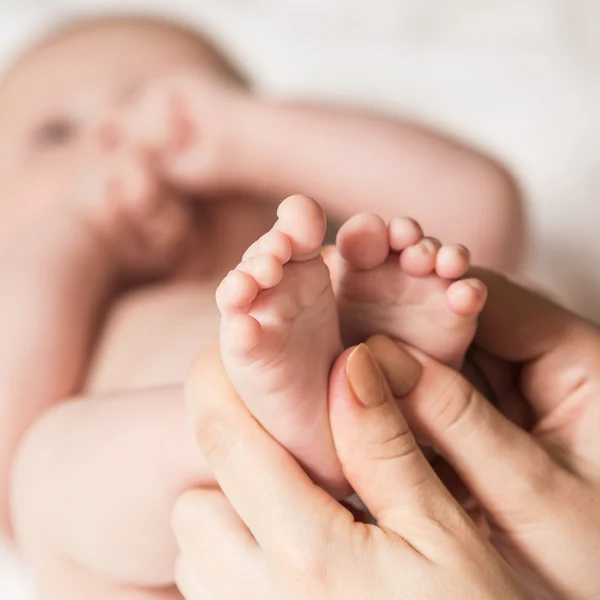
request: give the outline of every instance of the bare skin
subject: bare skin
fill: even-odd
[[[188,487],[213,483],[212,475],[196,449],[186,422],[181,389],[165,388],[153,391],[98,396],[95,401],[65,403],[40,420],[30,432],[19,458],[15,483],[15,520],[19,537],[35,564],[46,564],[48,553],[73,560],[96,580],[103,577],[112,582],[139,581],[152,588],[168,585],[172,580],[176,551],[167,520],[174,499]],[[323,485],[341,496],[348,492],[331,440],[327,409],[328,368],[341,350],[340,335],[335,328],[337,307],[327,270],[318,253],[325,226],[322,210],[306,197],[292,197],[283,203],[275,228],[249,247],[245,261],[229,274],[218,292],[219,305],[225,310],[222,346],[209,346],[196,366],[197,375],[203,367],[206,383],[222,368],[220,358],[235,384],[248,396],[246,401],[258,419],[265,422],[274,436],[293,451]],[[464,344],[463,325],[471,322],[485,296],[474,294],[464,316],[456,314],[456,354]],[[399,262],[396,268],[385,270],[381,286],[394,286],[406,276]],[[435,298],[443,281],[429,273],[417,288],[419,301],[427,285]],[[452,340],[445,325],[452,308],[438,312],[440,346]],[[43,588],[57,587],[54,597],[67,594],[72,582],[59,583],[48,573]],[[408,325],[426,305],[411,303],[409,287],[405,303],[414,310],[403,315]],[[308,379],[294,377],[297,362],[306,363],[316,361]],[[289,410],[295,414],[294,427],[305,431],[300,440],[286,417]],[[251,320],[232,331],[232,318],[243,316]],[[41,515],[37,499],[44,495],[46,513]],[[317,330],[322,337],[316,353],[313,346]],[[320,297],[321,306],[309,302],[313,295]],[[104,448],[107,430],[110,434],[110,447]],[[404,266],[415,268],[409,255]],[[287,318],[279,320],[282,305]],[[397,306],[392,303],[389,314],[393,316]],[[296,304],[301,297],[307,299],[307,304]],[[460,261],[450,268],[462,269]],[[433,327],[425,332],[429,341]],[[402,333],[402,320],[395,331]],[[289,256],[293,262],[282,265]],[[91,523],[88,514],[97,515]],[[294,290],[301,286],[302,296]],[[322,378],[315,375],[322,368]]]
[[[342,328],[347,346],[357,343],[379,332],[414,345],[446,364],[459,369],[476,330],[478,316],[485,302],[486,294],[485,286],[475,278],[465,279],[470,263],[469,251],[462,245],[442,246],[437,239],[425,237],[419,224],[412,219],[395,218],[387,226],[381,218],[371,214],[358,214],[344,224],[338,234],[337,245],[339,257],[333,266],[334,278]],[[441,335],[441,330],[446,330],[446,336]]]
[[[515,425],[456,371],[415,350],[378,335],[352,353],[342,355],[333,368],[330,392],[331,419],[340,457],[357,461],[346,469],[365,501],[380,512],[380,526],[400,514],[402,527],[413,535],[408,547],[414,551],[416,538],[434,535],[427,548],[440,553],[439,532],[457,534],[456,524],[445,527],[440,512],[448,488],[434,492],[420,470],[423,460],[410,432],[428,437],[457,472],[452,491],[467,487],[477,501],[478,524],[534,597],[554,600],[559,598],[588,599],[600,596],[597,566],[600,559],[600,445],[597,433],[600,420],[598,398],[600,367],[600,335],[597,327],[554,303],[494,273],[478,269],[473,272],[489,287],[489,301],[482,313],[475,343],[494,398],[503,407],[526,406],[533,418],[527,431]],[[236,511],[227,504],[220,492],[194,490],[181,497],[173,517],[182,553],[179,580],[191,596],[230,589],[239,582],[229,580],[233,560],[242,572],[250,572],[244,591],[247,596],[266,597],[274,570],[261,568],[261,560],[278,544],[261,544],[260,552],[239,519],[240,515],[253,533],[274,534],[282,543],[268,561],[284,577],[293,571],[293,584],[300,582],[305,593],[311,576],[320,582],[314,588],[331,597],[338,552],[328,547],[345,528],[332,527],[332,512],[341,508],[327,497],[319,510],[317,501],[308,503],[307,524],[298,527],[301,506],[317,489],[308,482],[304,491],[294,490],[294,461],[279,455],[266,435],[262,449],[256,424],[245,416],[245,410],[224,371],[214,362],[209,375],[202,359],[188,381],[188,402],[199,442],[206,449]],[[368,402],[369,410],[382,408],[378,401],[386,395],[372,358],[376,358],[395,397],[394,412],[400,407],[408,422],[399,427],[389,413],[374,430],[365,414],[358,415],[345,401],[350,391],[378,399]],[[266,478],[282,495],[248,489],[248,474],[275,468]],[[219,553],[198,534],[206,526],[215,534],[220,527],[229,543]],[[342,583],[353,582],[345,597],[371,576],[371,569],[359,576],[364,560],[350,572],[345,571]],[[425,525],[409,513],[414,506],[424,506],[437,513],[434,523]],[[395,456],[409,469],[401,478],[389,470]],[[422,576],[402,598],[429,585],[435,578]],[[413,482],[416,502],[407,499],[397,486]],[[310,527],[323,518],[323,537],[315,536]],[[365,469],[365,452],[382,464]],[[267,502],[280,503],[273,518],[265,506]],[[441,560],[462,555],[455,551],[441,551]],[[257,500],[252,522],[246,519],[252,511],[248,497]],[[404,572],[400,586],[410,580],[415,571]],[[472,597],[487,597],[493,585]],[[382,554],[377,555],[376,572],[385,560]],[[363,443],[347,434],[355,428]],[[344,520],[356,527],[354,520],[344,511]],[[432,597],[447,597],[450,587]],[[290,544],[290,535],[298,535],[298,544]],[[393,576],[403,569],[394,561]],[[375,478],[383,483],[378,497]],[[276,519],[287,513],[287,525]],[[350,563],[357,554],[353,546]],[[381,597],[394,595],[387,589]]]
[[[337,483],[345,484],[331,439],[327,407],[327,392],[330,368],[343,349],[338,324],[336,302],[328,270],[320,254],[326,226],[324,213],[318,204],[305,196],[289,197],[278,209],[279,218],[273,229],[249,248],[239,266],[227,276],[217,291],[217,301],[222,313],[220,344],[224,365],[233,382],[255,415],[269,431],[296,455],[302,458],[304,466],[317,482],[337,494],[343,493]],[[305,433],[301,436],[296,435],[299,427]],[[304,368],[295,368],[299,361]]]
[[[516,261],[505,253],[510,222],[520,232],[519,195],[503,170],[487,158],[426,131],[389,120],[356,113],[344,113],[330,139],[341,140],[315,163],[314,147],[321,139],[322,117],[337,111],[270,105],[257,99],[195,37],[159,23],[117,20],[73,30],[39,47],[14,68],[0,90],[0,193],[12,200],[2,205],[0,222],[9,223],[17,236],[0,235],[12,279],[0,309],[3,331],[15,331],[0,346],[0,369],[11,375],[7,389],[0,390],[2,405],[0,463],[2,526],[9,531],[9,477],[13,474],[13,525],[24,549],[39,567],[40,583],[48,598],[77,598],[87,576],[91,588],[104,581],[112,592],[116,581],[124,594],[160,593],[173,582],[173,543],[166,515],[180,489],[206,481],[183,421],[181,385],[194,356],[218,331],[218,310],[213,296],[219,282],[237,263],[244,250],[275,223],[274,197],[288,191],[323,191],[324,208],[343,219],[355,212],[370,182],[379,181],[377,209],[386,217],[422,206],[421,198],[430,198],[433,232],[450,239],[461,238],[463,219],[439,220],[433,205],[432,181],[445,181],[397,170],[397,157],[412,153],[404,144],[445,148],[453,158],[446,183],[456,177],[462,191],[451,200],[458,214],[484,199],[499,228],[489,247],[480,246],[478,222],[475,255],[512,267]],[[365,170],[365,156],[344,157],[344,150],[370,138],[369,158],[384,166]],[[70,224],[67,232],[51,227],[38,231],[50,214]],[[45,380],[31,378],[31,365],[47,364],[53,358]],[[31,259],[14,262],[16,240],[31,239],[23,253]],[[112,490],[120,497],[107,514],[101,491]],[[132,450],[132,425],[136,422],[137,439],[144,454]],[[260,140],[259,162],[245,160]],[[16,319],[28,297],[28,319]],[[441,178],[441,164],[424,167]],[[94,281],[99,280],[82,295],[80,283]],[[182,119],[190,136],[178,139]],[[74,242],[85,234],[87,252]],[[290,167],[289,172],[272,168],[280,161]],[[155,504],[145,500],[161,489]],[[13,288],[12,275],[24,283]],[[49,574],[41,566],[56,564]],[[93,545],[103,535],[106,544]],[[253,199],[264,194],[266,203]]]
[[[377,526],[354,520],[352,514],[311,482],[296,462],[263,430],[225,381],[221,388],[190,385],[188,398],[200,448],[206,455],[222,489],[191,490],[180,498],[174,509],[173,523],[181,551],[178,563],[178,584],[188,600],[239,598],[257,600],[266,598],[348,600],[499,599],[512,600],[533,598],[443,486],[420,451],[366,343],[342,354],[332,372],[331,423],[336,448],[349,480],[377,520]],[[420,374],[419,364],[406,353],[404,363],[405,384],[414,386]],[[261,488],[252,484],[254,478],[261,480]],[[244,576],[231,577],[232,571]]]
[[[440,134],[411,123],[363,111],[285,102],[275,103],[226,85],[201,86],[192,72],[182,69],[135,99],[130,108],[106,123],[120,131],[122,140],[134,140],[155,157],[160,174],[175,186],[203,190],[242,190],[255,196],[278,201],[287,196],[299,193],[318,198],[329,217],[341,223],[360,211],[369,210],[387,220],[400,215],[410,215],[418,220],[430,235],[445,240],[459,240],[469,247],[475,263],[510,273],[519,268],[522,256],[525,228],[522,200],[516,183],[502,166],[477,152]]]
[[[2,418],[0,425],[0,521],[3,530],[9,532],[8,481],[12,457],[23,434],[36,417],[51,406],[86,389],[97,392],[182,381],[202,339],[208,341],[218,331],[213,293],[220,278],[236,263],[244,248],[274,222],[274,211],[262,204],[230,196],[219,204],[196,205],[191,219],[186,196],[174,191],[152,175],[142,152],[108,148],[96,125],[103,113],[117,108],[132,88],[183,64],[206,65],[196,43],[158,25],[123,23],[105,28],[71,34],[34,52],[7,75],[0,92],[0,196],[7,201],[0,206],[0,223],[11,226],[0,234],[0,253],[7,284],[2,299],[2,326],[7,335],[0,347]],[[179,339],[168,347],[167,341],[173,338],[174,305],[180,314],[188,314],[202,334],[184,345]],[[30,378],[31,363],[49,365],[42,378]],[[148,351],[148,336],[166,341],[154,354]],[[83,65],[73,57],[82,55],[98,57]],[[57,76],[49,89],[45,78],[53,73]],[[218,240],[224,236],[232,241],[223,247]],[[134,293],[123,292],[144,282]],[[138,363],[144,349],[144,367]],[[198,306],[198,293],[205,302]]]
[[[455,246],[442,246],[424,238],[420,226],[412,220],[393,220],[389,227],[372,215],[358,215],[343,226],[338,237],[338,249],[342,263],[334,268],[334,279],[338,280],[337,298],[327,269],[320,255],[320,249],[325,230],[325,217],[318,204],[306,197],[294,195],[279,206],[279,218],[273,229],[249,248],[237,268],[229,274],[217,291],[217,300],[223,316],[221,330],[221,354],[225,368],[235,388],[255,416],[269,432],[298,458],[316,482],[338,496],[348,491],[331,438],[328,414],[328,380],[331,367],[343,348],[341,337],[365,339],[372,334],[385,332],[433,353],[448,364],[459,367],[475,334],[477,317],[485,302],[486,287],[476,279],[455,281],[469,269],[468,253]],[[453,275],[454,279],[443,279],[436,270],[443,274]],[[341,334],[338,325],[338,309],[341,320]],[[305,433],[297,436],[298,427]]]

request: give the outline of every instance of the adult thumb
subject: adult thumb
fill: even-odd
[[[427,438],[452,466],[483,507],[502,525],[502,515],[540,510],[547,499],[547,492],[555,489],[562,472],[543,446],[527,432],[519,428],[504,416],[459,373],[426,356],[418,354],[423,371],[419,381],[408,395],[403,389],[392,390],[410,425]],[[384,372],[404,368],[406,352],[391,340],[379,336],[369,342],[374,358],[381,359]]]
[[[361,344],[338,360],[332,373],[330,396],[330,417],[335,446],[345,475],[349,482],[381,526],[402,535],[407,522],[420,517],[432,518],[440,522],[447,522],[449,516],[458,514],[458,506],[438,478],[421,451],[376,362],[367,345]],[[418,382],[420,371],[418,363],[406,353],[403,372],[396,370],[394,375],[396,385],[403,385],[407,391]]]

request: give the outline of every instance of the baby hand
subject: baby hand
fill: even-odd
[[[128,278],[141,279],[166,275],[176,267],[191,237],[192,221],[190,210],[185,198],[162,184],[154,173],[148,155],[125,147],[116,148],[102,139],[93,139],[85,154],[70,193],[70,206],[90,230],[104,245],[121,274]]]
[[[251,96],[232,83],[190,69],[174,75],[155,80],[149,84],[132,99],[121,113],[106,120],[103,124],[104,133],[117,145],[125,144],[149,155],[164,181],[179,189],[194,193],[214,193],[223,190],[230,191],[235,188],[235,181],[244,149],[243,136],[249,110],[252,105]]]

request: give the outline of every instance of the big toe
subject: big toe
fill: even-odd
[[[297,261],[308,260],[318,256],[326,231],[326,219],[323,210],[315,200],[303,195],[295,195],[287,198],[281,203],[277,211],[278,219],[274,229],[284,232],[289,238],[292,248],[292,260]]]
[[[355,268],[365,270],[374,268],[381,264],[387,259],[390,250],[388,236],[388,230],[384,221],[376,214],[363,213],[352,217],[342,226],[337,236],[336,245],[340,255]]]

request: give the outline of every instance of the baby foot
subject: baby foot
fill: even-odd
[[[312,477],[330,490],[343,480],[331,437],[328,413],[328,383],[331,366],[342,350],[336,306],[328,270],[319,254],[326,227],[325,216],[319,205],[307,197],[293,196],[283,201],[278,210],[278,220],[272,229],[251,246],[245,254],[240,265],[225,278],[217,291],[217,302],[222,314],[221,335],[221,352],[226,371],[236,390],[254,415],[269,432],[298,458]]]
[[[477,279],[457,280],[467,274],[469,266],[469,253],[462,245],[442,246],[435,240],[424,237],[420,226],[411,219],[399,218],[392,220],[388,227],[379,217],[369,214],[360,214],[352,218],[340,229],[337,240],[338,260],[334,263],[333,270],[342,334],[347,345],[358,343],[375,334],[385,334],[405,342],[455,368],[460,368],[466,352],[475,334],[478,316],[487,298],[485,285]]]
[[[71,207],[104,245],[120,270],[128,276],[141,277],[163,275],[173,268],[190,238],[191,214],[183,198],[161,184],[154,174],[149,163],[142,154],[129,149],[107,147],[99,132],[98,148],[89,154],[79,170],[79,177],[71,194]]]

